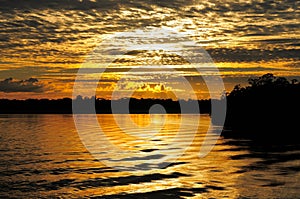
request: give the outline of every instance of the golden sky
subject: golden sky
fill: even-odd
[[[84,68],[86,79],[80,79],[86,85],[98,83],[96,95],[102,98],[110,98],[112,92],[116,91],[120,97],[129,90],[133,92],[133,97],[184,98],[192,98],[191,92],[185,92],[186,86],[182,81],[187,81],[191,86],[197,98],[208,98],[209,96],[205,83],[195,68],[186,58],[179,55],[172,49],[178,46],[178,41],[161,42],[159,34],[153,35],[151,42],[145,43],[150,40],[147,31],[165,29],[184,34],[209,54],[212,61],[219,71],[227,91],[231,90],[235,84],[245,84],[249,77],[258,76],[269,72],[292,79],[300,77],[299,49],[300,43],[299,2],[286,0],[280,1],[272,1],[250,0],[246,1],[226,0],[221,2],[212,0],[192,1],[177,0],[173,1],[127,1],[107,0],[83,1],[51,0],[43,1],[31,0],[23,2],[3,0],[0,7],[0,22],[1,26],[0,37],[0,98],[51,98],[72,97],[73,85],[79,68]],[[144,35],[144,49],[140,50],[138,45],[132,45],[123,56],[117,57],[104,73],[99,72],[105,63],[91,66],[86,64],[100,44],[104,49],[112,47],[103,45],[103,41],[118,33],[130,33],[121,41],[133,41],[137,35]],[[121,49],[122,42],[110,42]],[[209,67],[202,64],[200,70],[209,71]],[[132,34],[137,30],[142,30],[136,35]],[[127,73],[132,69],[138,70],[131,73]],[[165,43],[173,44],[166,47]],[[158,40],[160,45],[154,45]],[[169,40],[174,37],[169,35]]]

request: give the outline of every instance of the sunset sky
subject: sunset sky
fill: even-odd
[[[162,46],[158,45],[154,48],[141,50],[132,48],[121,58],[115,59],[106,71],[99,77],[98,65],[92,66],[85,64],[97,47],[109,36],[122,32],[130,32],[125,40],[130,41],[136,30],[149,30],[166,29],[186,35],[205,50],[218,68],[222,77],[227,91],[231,91],[234,85],[246,83],[248,78],[268,73],[300,80],[300,2],[292,0],[275,1],[269,0],[226,0],[221,2],[213,0],[164,0],[160,1],[148,0],[137,1],[117,0],[29,0],[25,1],[17,0],[0,0],[0,58],[0,98],[20,99],[33,98],[53,98],[72,97],[73,85],[79,68],[84,68],[87,75],[83,82],[87,85],[98,81],[97,97],[109,99],[113,90],[122,91],[128,89],[133,91],[133,97],[178,98],[188,99],[193,97],[185,91],[185,87],[179,79],[187,80],[191,85],[197,98],[210,98],[206,87],[201,77],[191,66],[189,61]],[[128,73],[127,71],[137,66],[138,70]],[[148,67],[152,65],[150,73]],[[139,32],[142,37],[145,33]]]

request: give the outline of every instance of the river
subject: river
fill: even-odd
[[[78,133],[74,123],[73,115],[35,115],[0,115],[0,197],[35,198],[160,198],[299,198],[300,176],[300,145],[283,143],[275,146],[267,143],[257,144],[247,140],[236,140],[220,137],[211,152],[204,157],[198,156],[210,122],[210,117],[206,115],[197,116],[193,115],[138,115],[97,115],[99,126],[89,125],[86,132],[90,135],[98,131],[100,126],[107,139],[101,146],[103,161],[91,150],[90,143],[82,136],[84,132]],[[187,137],[193,138],[181,155],[168,164],[162,165],[165,150],[161,151],[170,143],[170,137],[177,135],[179,130],[186,132]],[[140,157],[133,159],[104,148],[109,145],[106,141],[118,147],[119,151],[133,151]],[[195,133],[189,132],[189,125],[200,120]],[[143,161],[149,163],[144,165],[143,169],[132,169],[135,162],[143,166]],[[127,126],[129,117],[138,127]],[[167,152],[173,154],[179,151],[175,148],[169,148]],[[182,117],[187,117],[189,122],[182,124]],[[129,135],[123,132],[125,131],[138,133],[134,135]],[[116,118],[124,128],[119,128],[116,123]],[[136,140],[137,136],[142,137],[143,142]],[[144,129],[139,132],[135,131],[137,127]],[[90,116],[84,116],[88,122]],[[153,162],[152,168],[148,161]]]

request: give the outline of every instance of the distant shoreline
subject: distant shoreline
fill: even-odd
[[[223,135],[227,137],[249,138],[269,141],[271,139],[281,140],[283,139],[294,139],[297,135],[299,131],[300,95],[300,83],[296,79],[289,81],[283,77],[276,77],[272,74],[268,73],[260,77],[248,80],[249,86],[242,87],[238,85],[226,96],[227,108]],[[0,99],[0,114],[98,114],[149,114],[149,112],[155,114],[211,114],[212,103],[217,104],[224,99],[218,100],[213,99],[205,100],[184,100],[174,101],[171,99],[138,99],[132,98],[126,99],[112,100],[100,99],[95,97],[85,98],[79,96],[75,99],[65,98],[56,100],[42,99],[14,100]],[[218,125],[218,116],[212,118],[212,123]],[[224,122],[220,119],[220,126]],[[186,107],[181,110],[181,106]],[[198,104],[199,108],[194,105]],[[230,130],[230,132],[225,131]]]
[[[186,101],[184,100],[174,101],[170,99],[138,99],[134,98],[114,100],[114,101],[103,99],[98,99],[94,97],[82,99],[81,97],[74,100],[67,98],[51,100],[49,99],[38,99],[16,100],[0,99],[0,114],[96,114],[149,114],[149,110],[151,110],[151,113],[164,114],[162,113],[171,114],[209,114],[211,107],[211,100],[190,100]],[[194,105],[198,102],[199,108],[198,110],[193,109],[189,109],[182,112],[181,109],[180,104],[188,105],[192,104]],[[151,109],[152,106],[157,104],[161,105],[165,109],[163,110],[159,109],[155,110]],[[129,110],[118,109],[119,106],[124,107],[128,106],[129,103]],[[117,108],[113,111],[111,107],[113,103]],[[72,105],[80,108],[73,109]]]

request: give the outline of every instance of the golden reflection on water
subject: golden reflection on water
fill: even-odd
[[[296,148],[292,150],[280,153],[262,151],[262,156],[245,145],[231,144],[232,140],[226,140],[221,137],[211,152],[204,158],[199,158],[199,150],[211,119],[208,115],[201,115],[198,130],[192,143],[187,148],[184,154],[171,164],[164,168],[154,168],[150,170],[126,171],[121,171],[108,166],[94,158],[87,150],[82,143],[75,128],[72,115],[0,115],[0,148],[1,152],[0,163],[0,197],[6,197],[10,196],[31,198],[42,197],[88,197],[97,196],[107,198],[116,198],[120,197],[139,198],[145,197],[176,198],[180,197],[193,198],[282,198],[291,198],[297,196],[300,176],[296,170],[300,164],[298,155],[300,150]],[[169,140],[178,131],[182,115],[146,115],[140,114],[128,116],[145,131],[153,129],[153,124],[161,127],[159,133],[154,135],[149,131],[149,137],[143,137],[143,141],[137,142],[134,136],[124,133],[116,124],[113,117],[123,118],[124,124],[129,122],[126,115],[98,115],[97,118],[103,130],[111,142],[123,150],[133,150],[143,156],[157,153]],[[273,161],[280,157],[284,157],[273,164],[262,164],[266,160],[264,155],[269,155]],[[164,125],[158,125],[162,118],[166,119]],[[197,117],[189,115],[190,122]],[[106,157],[114,160],[118,157]],[[124,125],[128,129],[133,127]]]
[[[124,171],[107,175],[110,177],[125,177],[129,175],[139,176],[140,179],[147,182],[139,183],[134,183],[129,186],[119,186],[100,188],[89,190],[95,194],[106,194],[104,195],[118,194],[123,192],[130,193],[136,193],[151,192],[159,190],[176,188],[204,189],[207,185],[216,186],[233,186],[238,175],[232,175],[237,169],[230,165],[228,157],[230,154],[219,156],[216,150],[212,151],[207,157],[203,158],[199,157],[200,148],[207,131],[210,123],[210,119],[208,115],[202,115],[200,119],[200,124],[193,141],[182,156],[177,159],[172,165],[165,168],[155,168],[149,171],[140,171],[128,172]],[[134,150],[145,156],[149,154],[156,154],[155,150],[159,150],[169,143],[178,132],[181,125],[189,125],[185,124],[181,124],[182,115],[149,115],[139,114],[137,115],[115,115],[115,117],[121,117],[121,124],[125,130],[131,130],[136,127],[128,126],[132,123],[127,119],[131,119],[137,126],[142,128],[143,132],[149,134],[149,137],[140,138],[122,131],[116,123],[113,115],[99,115],[98,120],[104,133],[113,144],[117,146],[122,150]],[[171,175],[174,173],[182,174],[182,176],[152,180],[147,181],[147,176],[158,173],[164,175]],[[233,197],[237,195],[236,191],[223,189],[225,190],[219,190],[214,197],[220,197],[225,195],[229,195]],[[216,148],[222,151],[222,147],[219,142]],[[226,179],[226,184],[217,185]],[[205,193],[194,194],[205,197]],[[195,116],[188,116],[192,122]],[[150,149],[155,151],[147,152],[142,152]],[[117,160],[119,157],[108,157]],[[86,194],[85,190],[82,194]]]

